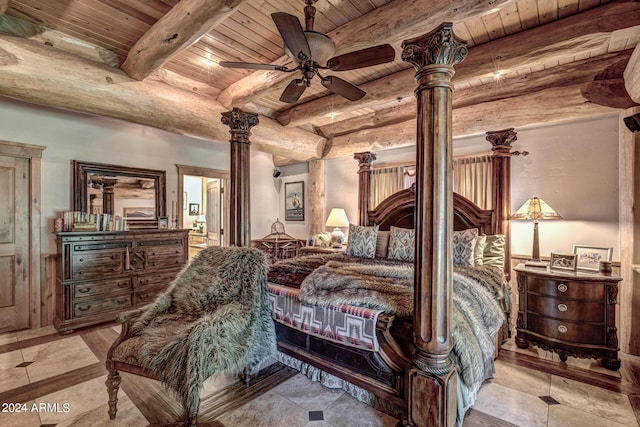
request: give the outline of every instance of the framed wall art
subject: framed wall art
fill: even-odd
[[[143,219],[155,218],[156,214],[155,213],[155,208],[151,207],[123,207],[123,217],[128,218],[145,218]]]
[[[161,229],[168,229],[169,227],[169,222],[168,217],[164,216],[165,217],[159,217],[158,222],[158,228]]]
[[[200,207],[199,203],[189,203],[189,216],[198,216],[200,212]]]
[[[567,254],[557,253],[551,252],[550,259],[550,268],[556,270],[560,270],[575,271],[577,266],[577,254]]]
[[[299,181],[297,182],[293,182],[285,183],[285,221],[304,221],[304,181]]]
[[[577,268],[581,270],[594,271],[598,271],[600,261],[611,261],[613,248],[574,244],[573,247],[573,253],[577,255]]]

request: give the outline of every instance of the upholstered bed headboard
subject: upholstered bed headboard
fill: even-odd
[[[368,225],[379,225],[379,230],[389,230],[391,226],[406,228],[414,228],[415,198],[415,192],[411,189],[405,189],[393,194],[381,202],[375,209],[368,211]],[[493,225],[493,211],[489,210],[483,210],[466,198],[454,192],[453,200],[454,218],[454,230],[462,230],[470,228],[478,228],[482,234],[494,234]]]

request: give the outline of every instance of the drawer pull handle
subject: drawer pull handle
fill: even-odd
[[[116,269],[115,267],[110,270],[115,272],[116,270],[117,272],[117,267]]]
[[[80,311],[84,311],[82,312],[88,311],[91,307],[91,305],[87,305],[85,306],[79,306],[78,309]]]
[[[557,289],[561,292],[566,292],[568,289],[567,285],[563,283],[559,284],[558,283]]]
[[[557,328],[560,333],[566,333],[568,329],[567,328],[565,325],[559,325],[558,328]]]
[[[115,259],[114,260],[118,257],[116,255],[112,255],[111,258],[111,259]]]
[[[123,283],[119,283],[118,282],[117,287],[122,288],[126,287],[128,286],[128,282],[121,282]]]
[[[150,254],[155,256],[156,254],[157,253],[153,252]]]
[[[558,306],[558,310],[562,312],[566,312],[568,308],[567,305],[563,304],[559,304]]]
[[[84,258],[80,258],[79,261],[82,262],[84,261]]]
[[[117,302],[119,304],[123,304],[127,302],[128,302],[128,298],[121,298],[123,299],[118,299]]]
[[[87,293],[91,291],[91,288],[89,287],[85,288],[78,288],[78,292],[81,293]]]

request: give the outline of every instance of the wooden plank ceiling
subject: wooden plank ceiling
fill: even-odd
[[[454,32],[469,42],[470,54],[456,69],[454,107],[460,115],[454,118],[454,135],[463,135],[554,120],[543,113],[552,110],[557,120],[602,114],[637,104],[625,92],[621,76],[607,76],[607,82],[617,77],[617,105],[589,105],[581,91],[603,70],[619,61],[616,70],[621,74],[640,37],[640,3],[597,0],[504,0],[500,1],[318,0],[315,30],[329,35],[337,43],[336,55],[387,42],[396,50],[395,62],[334,74],[359,86],[368,93],[361,101],[352,102],[331,94],[316,79],[295,106],[278,101],[283,88],[296,76],[275,71],[255,71],[219,67],[220,60],[292,65],[284,53],[281,38],[270,16],[274,12],[288,12],[304,22],[303,0],[15,0],[0,0],[7,8],[0,22],[0,30],[86,59],[124,71],[129,79],[140,82],[162,82],[150,92],[169,84],[172,97],[185,93],[184,108],[200,108],[195,102],[208,102],[213,111],[238,107],[261,114],[261,121],[271,131],[279,131],[284,142],[280,145],[258,132],[257,148],[296,161],[323,156],[338,157],[364,149],[381,149],[412,144],[415,112],[413,70],[401,60],[401,40],[426,33],[445,20],[454,22]],[[186,122],[169,127],[150,118],[144,123],[180,133],[224,142],[224,132],[189,129],[196,126]],[[54,100],[55,89],[45,88],[39,99],[0,85],[0,95],[15,96],[33,102],[68,108]],[[144,121],[121,111],[100,111],[77,100],[76,109],[138,122]],[[313,148],[300,150],[296,143],[305,134]],[[503,107],[510,98],[510,104],[528,102],[529,112],[522,108]],[[13,43],[11,49],[26,57],[26,47]],[[211,117],[211,126],[222,127],[217,117]],[[93,90],[89,81],[78,93]],[[0,65],[0,79],[18,77],[5,75]]]

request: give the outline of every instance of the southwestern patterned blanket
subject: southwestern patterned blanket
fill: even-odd
[[[270,282],[300,288],[299,298],[302,302],[309,305],[348,305],[383,310],[400,318],[410,318],[413,310],[413,264],[382,259],[366,259],[350,257],[342,254],[324,254],[307,256],[272,265],[268,278]],[[504,310],[501,304],[505,299],[505,283],[501,272],[492,267],[455,267],[453,279],[453,347],[452,357],[465,384],[474,389],[492,373],[495,347],[492,337],[500,328],[505,320]]]

